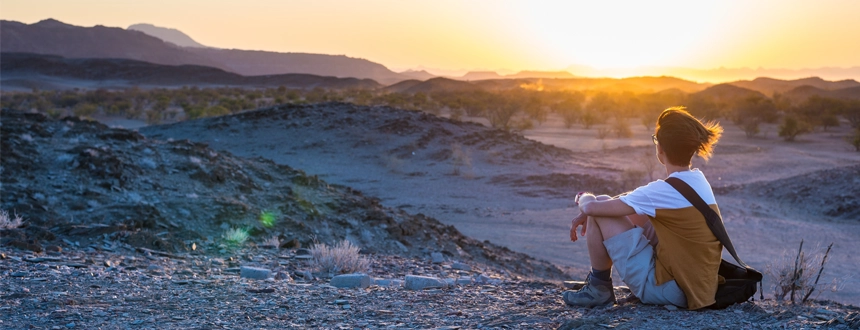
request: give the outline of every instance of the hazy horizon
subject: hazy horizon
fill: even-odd
[[[664,1],[647,3],[616,1],[593,4],[572,4],[564,2],[478,1],[464,3],[452,1],[406,2],[376,0],[358,3],[339,1],[288,2],[247,1],[240,4],[196,0],[180,1],[121,2],[38,0],[7,0],[0,5],[0,18],[30,24],[50,18],[81,27],[100,25],[124,28],[141,22],[179,30],[203,45],[221,48],[344,55],[377,62],[395,71],[424,70],[439,75],[461,75],[469,71],[493,71],[504,74],[526,71],[567,71],[578,76],[620,77],[650,75],[667,75],[695,81],[717,82],[765,76],[780,79],[795,79],[817,76],[830,80],[860,79],[860,63],[854,54],[860,53],[860,43],[845,41],[860,40],[860,22],[854,18],[860,10],[860,1],[830,0],[812,3],[801,1],[778,1],[699,3]]]

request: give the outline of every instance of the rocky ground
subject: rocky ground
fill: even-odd
[[[50,120],[40,115],[3,111],[0,129],[2,153],[2,209],[24,216],[24,226],[0,231],[0,328],[201,328],[501,328],[765,328],[860,327],[860,309],[822,300],[798,307],[769,300],[750,302],[720,311],[681,311],[638,303],[623,287],[616,287],[619,304],[606,308],[586,309],[565,306],[560,298],[569,275],[554,265],[488,242],[472,239],[430,217],[384,206],[378,199],[264,158],[243,158],[187,140],[157,140],[129,131],[75,118]],[[313,268],[307,249],[314,241],[332,244],[345,238],[361,247],[361,256],[370,262],[366,272],[373,279],[367,287],[347,288],[335,286],[332,277]],[[514,188],[512,195],[525,196],[515,188],[603,182],[586,176],[489,172],[472,179]],[[478,132],[470,145],[514,149],[533,143],[507,134]],[[563,152],[539,153],[492,161],[533,164],[547,157],[570,157]],[[407,282],[414,274],[439,279],[443,284],[417,290]],[[240,245],[224,236],[232,228],[249,233],[248,241]],[[267,273],[259,280],[241,276],[244,267],[257,267]],[[410,165],[406,164],[400,173],[408,177]],[[455,149],[442,157],[451,162]]]
[[[0,279],[4,284],[0,297],[0,327],[7,329],[140,329],[163,328],[203,329],[300,328],[345,329],[409,328],[428,329],[653,329],[679,328],[708,329],[860,328],[860,308],[824,301],[795,306],[768,300],[743,303],[724,310],[687,311],[641,304],[622,287],[615,287],[619,304],[590,309],[565,306],[560,297],[565,288],[558,282],[519,278],[502,269],[478,266],[467,270],[454,270],[450,261],[435,263],[426,259],[373,254],[363,256],[371,260],[369,275],[376,280],[366,288],[336,288],[326,277],[304,276],[309,268],[301,249],[264,249],[250,248],[234,251],[227,257],[201,253],[164,254],[135,248],[127,244],[109,241],[95,247],[78,248],[73,246],[58,253],[38,254],[7,248],[0,249]],[[401,284],[407,274],[461,279],[460,284],[412,291]],[[272,269],[274,274],[263,281],[244,278],[239,275],[242,264]]]

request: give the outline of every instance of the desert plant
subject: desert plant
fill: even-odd
[[[787,295],[793,304],[799,300],[800,303],[805,303],[816,289],[833,244],[832,242],[823,254],[814,252],[808,257],[803,251],[803,241],[802,239],[799,248],[793,262],[791,260],[789,255],[787,255],[775,265],[768,265],[766,272],[774,279],[774,295],[777,300],[784,300]],[[818,265],[817,273],[815,268]]]
[[[461,175],[462,173],[460,169],[462,167],[466,167],[467,171],[466,175],[467,177],[471,176],[472,170],[472,163],[471,158],[468,152],[463,149],[460,144],[456,143],[452,145],[452,155],[451,153],[453,169],[452,175]]]
[[[858,129],[855,129],[853,135],[846,137],[846,139],[855,149],[855,151],[860,152],[860,128],[856,128]]]
[[[279,237],[276,235],[272,237],[268,239],[267,239],[260,244],[261,246],[265,246],[277,248],[280,247],[280,241]]]
[[[759,125],[759,121],[757,120],[747,120],[741,124],[741,126],[744,131],[747,138],[751,138],[760,133]]]
[[[809,126],[799,121],[793,116],[786,116],[783,121],[783,122],[779,127],[778,133],[780,137],[783,137],[785,141],[794,141],[796,136],[802,134],[806,133],[810,131]]]
[[[362,272],[366,271],[370,262],[359,254],[360,249],[347,240],[343,241],[330,247],[325,244],[317,243],[310,249],[312,257],[311,266],[322,273],[329,274],[338,274]]]
[[[78,103],[73,110],[74,115],[80,117],[89,117],[95,114],[98,110],[97,105],[90,103]]]
[[[649,152],[644,152],[640,158],[640,164],[642,164],[644,171],[648,178],[648,182],[651,182],[655,180],[654,173],[658,166],[658,162],[657,158],[653,153]]]
[[[617,138],[628,138],[632,137],[632,131],[628,121],[622,117],[618,117],[615,121],[612,126],[612,130],[614,131]]]
[[[625,169],[621,175],[621,179],[624,189],[633,189],[637,187],[641,184],[642,180],[645,175],[644,171],[633,169]]]
[[[609,128],[602,127],[597,129],[597,135],[599,139],[603,140],[608,136],[611,131],[611,129]]]
[[[228,230],[224,233],[222,237],[229,243],[235,245],[242,245],[248,239],[250,235],[249,235],[248,231],[240,228],[233,228]]]
[[[14,229],[20,227],[23,223],[23,218],[16,214],[12,217],[7,210],[0,210],[0,229]]]

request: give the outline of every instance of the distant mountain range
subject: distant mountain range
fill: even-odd
[[[660,76],[664,75],[678,77],[689,80],[713,82],[728,82],[740,80],[749,80],[761,77],[766,77],[777,79],[795,80],[799,77],[819,77],[829,80],[857,80],[860,76],[860,66],[841,68],[828,67],[803,69],[733,68],[698,69],[674,67],[648,67],[617,69],[598,69],[583,65],[571,65],[565,69],[578,76],[587,77],[611,77],[636,76]]]
[[[574,75],[566,71],[521,71],[517,73],[508,75],[501,75],[493,71],[471,71],[460,77],[451,77],[454,79],[470,81],[494,79],[509,79],[532,78],[561,79],[577,78]]]
[[[275,87],[284,86],[288,88],[299,89],[325,88],[330,89],[377,89],[383,87],[375,81],[368,79],[325,77],[305,74],[292,74],[244,76],[211,67],[192,65],[173,66],[126,59],[107,59],[95,58],[73,59],[57,56],[26,53],[2,53],[0,64],[0,83],[4,90],[16,89],[20,90],[43,89],[102,88],[125,88],[134,86],[149,87],[179,87],[183,86],[216,87]]]
[[[33,24],[27,24],[11,21],[0,21],[0,51],[43,54],[74,58],[123,58],[169,65],[198,65],[214,67],[246,76],[297,73],[339,77],[352,77],[362,79],[372,79],[386,85],[411,78],[392,71],[380,64],[363,59],[321,54],[291,53],[192,47],[181,47],[191,39],[177,30],[143,27],[141,31],[100,26],[90,27],[73,26],[50,18]],[[148,32],[166,38],[168,42],[148,34]]]
[[[397,73],[378,63],[342,55],[291,53],[212,48],[199,43],[180,31],[146,24],[135,24],[126,29],[101,26],[87,27],[74,26],[50,19],[31,24],[0,20],[0,49],[3,53],[2,68],[4,88],[61,88],[65,86],[154,85],[175,86],[179,85],[284,86],[295,88],[383,88],[387,91],[412,93],[421,92],[487,90],[495,91],[522,87],[553,90],[598,90],[614,92],[652,93],[669,90],[688,93],[767,95],[780,93],[788,97],[802,99],[811,95],[860,99],[860,83],[851,79],[831,81],[815,77],[791,80],[759,77],[751,80],[741,80],[715,85],[665,76],[648,76],[624,78],[587,78],[589,71],[580,66],[572,66],[569,71],[526,71],[505,75],[490,71],[472,71],[460,77],[438,77],[424,70],[409,70]],[[860,67],[834,71],[850,73],[856,71],[860,77]]]
[[[1,53],[0,58],[0,86],[5,90],[92,88],[169,87],[191,86],[270,87],[283,86],[296,89],[310,89],[318,87],[330,89],[367,89],[403,93],[418,93],[492,91],[500,91],[522,88],[531,88],[549,90],[582,90],[643,93],[696,93],[722,100],[736,100],[754,96],[772,96],[775,91],[789,98],[802,101],[813,95],[846,99],[860,99],[860,83],[853,80],[831,81],[815,78],[792,80],[781,80],[766,78],[713,85],[689,81],[671,77],[591,78],[548,79],[540,78],[511,78],[465,81],[439,77],[426,80],[410,79],[386,86],[370,79],[328,77],[305,74],[289,74],[245,76],[212,67],[193,65],[164,65],[128,59],[82,58],[66,58],[58,56],[27,53]]]
[[[204,48],[208,47],[197,42],[181,31],[176,29],[155,26],[151,24],[142,23],[140,24],[135,24],[128,27],[127,30],[139,31],[154,37],[181,47]]]

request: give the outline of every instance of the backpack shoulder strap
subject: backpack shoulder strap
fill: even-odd
[[[695,191],[692,187],[682,180],[674,177],[671,177],[664,180],[685,197],[688,201],[700,211],[706,220],[708,226],[712,232],[740,265],[745,268],[751,268],[741,260],[737,254],[724,226],[722,219]]]

